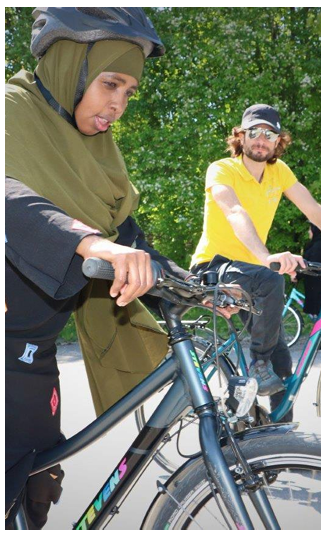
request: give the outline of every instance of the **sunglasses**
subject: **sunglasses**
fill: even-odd
[[[279,134],[274,132],[274,131],[257,127],[256,127],[246,130],[250,139],[255,139],[259,137],[262,133],[268,141],[272,142],[276,141],[279,136]]]

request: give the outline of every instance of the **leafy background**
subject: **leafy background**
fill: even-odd
[[[239,125],[244,108],[258,102],[270,103],[280,111],[284,128],[292,134],[293,143],[283,158],[298,178],[319,201],[320,192],[320,7],[265,7],[145,8],[167,49],[164,58],[147,60],[140,89],[121,121],[115,125],[115,138],[125,158],[131,178],[141,193],[140,207],[135,217],[152,245],[184,267],[188,267],[190,259],[200,237],[203,217],[204,185],[206,169],[211,162],[227,156],[225,140],[234,125]],[[36,63],[29,51],[29,47],[33,8],[22,7],[16,8],[6,8],[6,79],[21,68],[33,69]],[[268,241],[271,253],[288,250],[299,254],[306,242],[308,226],[304,217],[291,203],[282,199]]]

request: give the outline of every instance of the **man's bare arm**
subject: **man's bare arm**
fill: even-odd
[[[281,266],[279,273],[281,274],[288,273],[294,275],[296,266],[299,264],[304,268],[305,266],[302,257],[291,253],[289,251],[276,254],[271,254],[263,243],[258,235],[254,225],[246,210],[241,205],[237,196],[231,187],[224,185],[215,185],[211,188],[211,192],[217,204],[221,209],[231,226],[237,238],[249,249],[252,254],[256,256],[263,265],[269,267],[271,262],[280,262]]]
[[[231,187],[223,185],[214,185],[211,190],[213,196],[216,202],[223,212],[231,226],[237,238],[264,264],[269,253],[268,250],[259,237],[252,221],[247,212],[241,205],[237,196]]]
[[[284,192],[285,196],[296,205],[301,212],[316,226],[321,229],[321,206],[313,197],[306,187],[301,184],[298,182]]]

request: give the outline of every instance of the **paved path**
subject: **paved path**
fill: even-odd
[[[124,422],[113,429],[110,434],[97,441],[94,445],[86,449],[76,456],[64,462],[63,467],[65,471],[64,488],[63,494],[59,503],[51,509],[48,522],[44,529],[53,530],[71,530],[73,520],[77,521],[99,489],[109,476],[137,435],[137,431],[133,415],[129,415]],[[70,437],[94,420],[95,416],[83,363],[78,345],[74,344],[59,346],[58,357],[61,376],[62,406],[62,428],[66,437]],[[153,461],[135,488],[128,497],[121,509],[120,514],[113,519],[108,529],[117,530],[139,530],[144,515],[153,498],[156,494],[156,479],[166,480],[165,472]],[[306,432],[320,433],[320,419],[316,415],[314,404],[316,395],[316,388],[320,370],[320,351],[309,376],[304,383],[296,403],[294,419],[300,422],[300,429]],[[292,349],[293,361],[297,360],[302,345],[298,344]]]

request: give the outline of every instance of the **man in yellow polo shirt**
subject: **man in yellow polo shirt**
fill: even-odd
[[[267,104],[256,104],[245,110],[241,126],[233,128],[232,135],[226,140],[232,157],[216,161],[209,166],[206,177],[206,192],[204,222],[202,235],[192,259],[192,273],[198,273],[216,269],[223,273],[221,280],[227,283],[237,283],[251,294],[257,306],[262,309],[262,315],[258,317],[253,316],[250,327],[251,335],[251,345],[250,350],[252,359],[250,374],[258,380],[259,395],[270,395],[272,410],[279,403],[284,388],[282,379],[291,374],[292,362],[281,325],[281,318],[284,302],[284,273],[295,277],[295,269],[298,264],[304,267],[303,258],[287,251],[272,255],[265,245],[282,193],[297,206],[313,224],[321,227],[321,209],[308,190],[300,183],[287,165],[279,158],[291,141],[289,134],[282,131],[279,113]],[[279,262],[281,266],[278,275],[269,269],[270,262]],[[291,418],[292,414],[287,414],[286,419]]]

